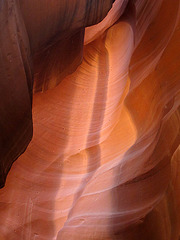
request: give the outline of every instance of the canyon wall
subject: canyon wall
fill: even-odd
[[[1,95],[2,113],[1,117],[2,129],[2,150],[2,186],[12,162],[16,159],[7,177],[5,185],[0,191],[0,239],[5,240],[155,240],[178,240],[180,236],[179,210],[180,206],[180,89],[180,30],[179,15],[180,1],[160,0],[143,0],[89,1],[55,1],[40,3],[26,2],[6,1],[15,5],[11,8],[3,2],[0,10],[2,19],[8,25],[0,39],[2,50],[0,65],[2,82]],[[33,134],[32,140],[31,100],[33,94],[32,106]],[[7,8],[10,14],[7,19]],[[7,55],[8,51],[13,54]]]

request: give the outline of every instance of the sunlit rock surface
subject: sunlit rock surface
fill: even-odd
[[[180,97],[180,46],[179,1],[163,0],[139,0],[131,1],[116,0],[111,9],[112,1],[89,1],[85,8],[83,3],[88,1],[63,1],[58,5],[58,0],[44,3],[43,1],[20,1],[19,10],[24,26],[22,31],[26,31],[28,47],[24,47],[19,58],[19,48],[1,37],[2,50],[1,59],[2,63],[8,46],[16,49],[18,65],[14,65],[15,57],[5,59],[8,63],[0,66],[8,66],[1,77],[16,81],[20,74],[29,74],[30,78],[22,77],[18,86],[11,88],[11,81],[5,85],[12,95],[13,88],[18,110],[27,105],[26,111],[31,119],[31,104],[25,98],[32,93],[32,85],[28,86],[34,72],[33,119],[33,138],[26,150],[13,165],[8,175],[5,186],[0,191],[0,239],[5,240],[152,240],[178,240],[180,236],[180,221],[179,217],[180,205]],[[25,118],[19,110],[8,111],[7,101],[1,125],[8,126],[7,119],[15,123],[11,116],[17,112],[17,121]],[[25,134],[24,142],[18,143],[15,148],[18,156],[30,140],[30,135]],[[22,137],[23,127],[31,133],[25,120],[23,125],[11,125]],[[2,99],[11,99],[2,87]],[[33,63],[33,70],[28,72],[25,67],[26,59],[29,67]],[[9,127],[6,133],[16,141],[17,137],[12,134]],[[10,101],[13,109],[14,101]],[[2,3],[2,9],[7,4]],[[25,93],[25,88],[30,89]]]

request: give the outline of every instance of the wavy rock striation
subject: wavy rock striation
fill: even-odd
[[[33,138],[26,150],[13,165],[8,175],[5,187],[0,190],[0,210],[1,214],[0,225],[1,239],[21,240],[64,240],[68,239],[89,240],[178,240],[180,236],[179,202],[180,176],[179,178],[180,145],[180,48],[179,15],[180,1],[160,0],[138,0],[130,1],[116,0],[111,8],[112,1],[107,1],[104,7],[98,4],[94,14],[91,9],[92,5],[87,4],[85,13],[83,1],[62,1],[64,5],[55,0],[51,3],[53,11],[47,13],[47,3],[43,5],[45,15],[38,15],[41,5],[20,1],[20,6],[27,32],[34,64],[34,90],[32,111],[33,119]],[[32,23],[28,13],[32,7],[36,24]],[[21,100],[19,89],[16,96],[20,104],[27,104]],[[50,22],[46,29],[42,25],[46,19]],[[58,36],[56,26],[63,26]],[[24,95],[23,85],[19,85]],[[20,65],[19,70],[25,69]],[[25,139],[22,145],[26,146]],[[51,30],[53,34],[49,38]]]

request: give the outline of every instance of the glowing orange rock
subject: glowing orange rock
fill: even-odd
[[[94,26],[86,28],[82,63],[70,74],[63,78],[57,86],[53,87],[58,81],[58,69],[54,66],[44,70],[48,75],[43,75],[39,83],[40,89],[46,81],[47,91],[34,94],[33,99],[33,125],[34,131],[33,138],[26,151],[14,164],[8,176],[6,186],[0,190],[1,208],[0,231],[3,239],[49,239],[64,240],[68,239],[121,240],[151,239],[156,240],[179,240],[179,229],[178,210],[180,206],[179,201],[179,180],[178,171],[179,167],[180,117],[179,107],[180,99],[180,44],[176,43],[180,39],[178,22],[179,12],[179,0],[173,3],[169,0],[155,1],[138,0],[131,2],[116,0],[111,10],[102,22]],[[51,53],[54,62],[55,46]],[[37,73],[35,87],[39,85]],[[39,68],[43,74],[43,63]]]

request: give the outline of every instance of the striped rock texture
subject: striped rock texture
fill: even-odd
[[[179,19],[180,1],[162,0],[126,0],[106,1],[70,0],[54,1],[40,0],[14,1],[7,0],[0,3],[1,19],[7,19],[6,11],[9,11],[9,21],[3,20],[9,27],[4,30],[6,35],[1,36],[2,51],[0,62],[4,73],[0,77],[6,77],[7,81],[1,90],[3,114],[1,118],[4,139],[7,135],[6,148],[2,155],[7,156],[7,163],[2,156],[3,180],[11,164],[29,145],[26,150],[14,163],[8,175],[5,186],[0,191],[0,240],[174,240],[178,240],[180,236],[180,146],[180,24]],[[33,124],[33,138],[28,146],[32,133],[31,110],[31,101],[32,91],[34,91],[32,108]],[[7,50],[13,53],[6,58]],[[4,36],[12,36],[5,41]],[[24,120],[27,113],[28,123]],[[32,86],[32,79],[34,79],[34,90]],[[21,139],[14,144],[20,135]],[[8,3],[13,5],[10,10]],[[14,83],[12,88],[10,81]],[[8,155],[8,149],[12,149]]]

